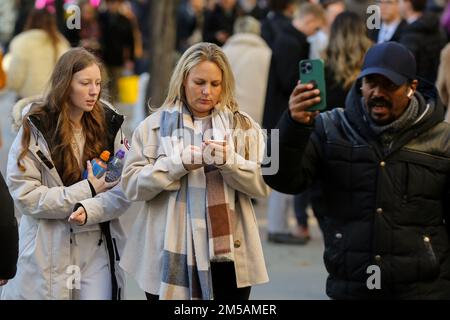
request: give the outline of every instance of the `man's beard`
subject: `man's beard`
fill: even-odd
[[[369,100],[368,99],[367,105],[369,109],[373,109],[371,108],[378,106],[382,106],[392,109],[392,103],[384,98],[382,97],[376,97]]]
[[[392,110],[392,106],[393,107],[391,102],[382,97],[376,97],[369,100],[368,99],[367,106],[369,115],[372,121],[378,125],[382,126],[388,124],[394,120],[391,112],[388,111]],[[382,107],[388,109],[387,116],[388,117],[382,116],[380,117],[376,116],[376,113],[373,109],[377,107]]]

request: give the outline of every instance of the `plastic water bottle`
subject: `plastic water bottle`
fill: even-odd
[[[121,176],[123,165],[125,152],[123,150],[119,150],[113,158],[108,164],[107,169],[105,180],[107,182],[112,182],[118,180]]]
[[[110,157],[110,152],[105,150],[101,154],[99,158],[96,158],[92,160],[91,159],[91,163],[93,171],[93,175],[98,178],[99,178],[106,172],[107,168],[107,163]],[[83,179],[86,179],[88,175],[87,169],[86,169],[83,174]]]

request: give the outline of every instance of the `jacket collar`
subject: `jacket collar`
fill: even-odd
[[[394,152],[409,142],[410,140],[428,130],[444,120],[445,108],[439,98],[436,88],[431,84],[421,79],[415,96],[419,102],[419,114],[415,122],[407,129],[398,136],[394,142],[393,146],[390,153]],[[346,99],[345,115],[351,126],[357,130],[360,134],[363,137],[381,153],[381,145],[378,139],[369,127],[368,122],[364,113],[363,108],[360,90],[360,82],[355,82]]]
[[[60,185],[64,185],[60,176],[56,169],[56,168],[51,157],[50,146],[48,142],[50,141],[50,136],[43,129],[41,119],[35,116],[29,116],[28,119],[31,125],[31,133],[29,149],[42,165],[49,173]],[[113,155],[114,151],[114,140],[124,121],[124,116],[118,113],[116,109],[109,103],[101,99],[100,101],[105,111],[105,119],[107,127],[108,141],[108,149]],[[22,112],[22,116],[26,115],[33,105],[31,104],[26,105]]]

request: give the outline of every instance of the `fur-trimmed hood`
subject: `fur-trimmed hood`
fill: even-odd
[[[23,117],[24,117],[33,103],[42,102],[44,98],[40,95],[37,95],[25,98],[24,98],[16,102],[12,109],[11,115],[12,121],[12,128],[14,132],[18,132],[22,124]],[[100,98],[100,102],[114,113],[114,114],[119,115],[118,111],[108,102]]]
[[[13,106],[11,114],[12,120],[12,128],[14,132],[18,132],[22,124],[22,120],[24,116],[29,109],[30,108],[24,108],[27,106],[40,101],[43,99],[41,95],[36,95],[38,96],[33,96],[26,98],[24,98],[20,100]]]

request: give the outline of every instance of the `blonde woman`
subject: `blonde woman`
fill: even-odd
[[[208,43],[200,43],[188,49],[179,60],[171,79],[167,98],[161,108],[143,121],[134,132],[131,150],[124,166],[122,185],[125,193],[131,201],[146,201],[136,220],[126,246],[121,266],[134,277],[149,299],[249,299],[251,286],[268,281],[256,220],[250,198],[267,196],[268,189],[262,178],[260,164],[264,147],[264,141],[260,128],[251,118],[239,112],[234,95],[234,78],[227,59],[222,50],[216,45]]]
[[[371,40],[367,37],[365,25],[361,19],[356,13],[350,12],[343,12],[337,16],[331,26],[329,43],[325,53],[326,79],[327,105],[329,109],[337,107],[345,107],[345,99],[353,83],[359,75],[365,53],[372,45]]]

